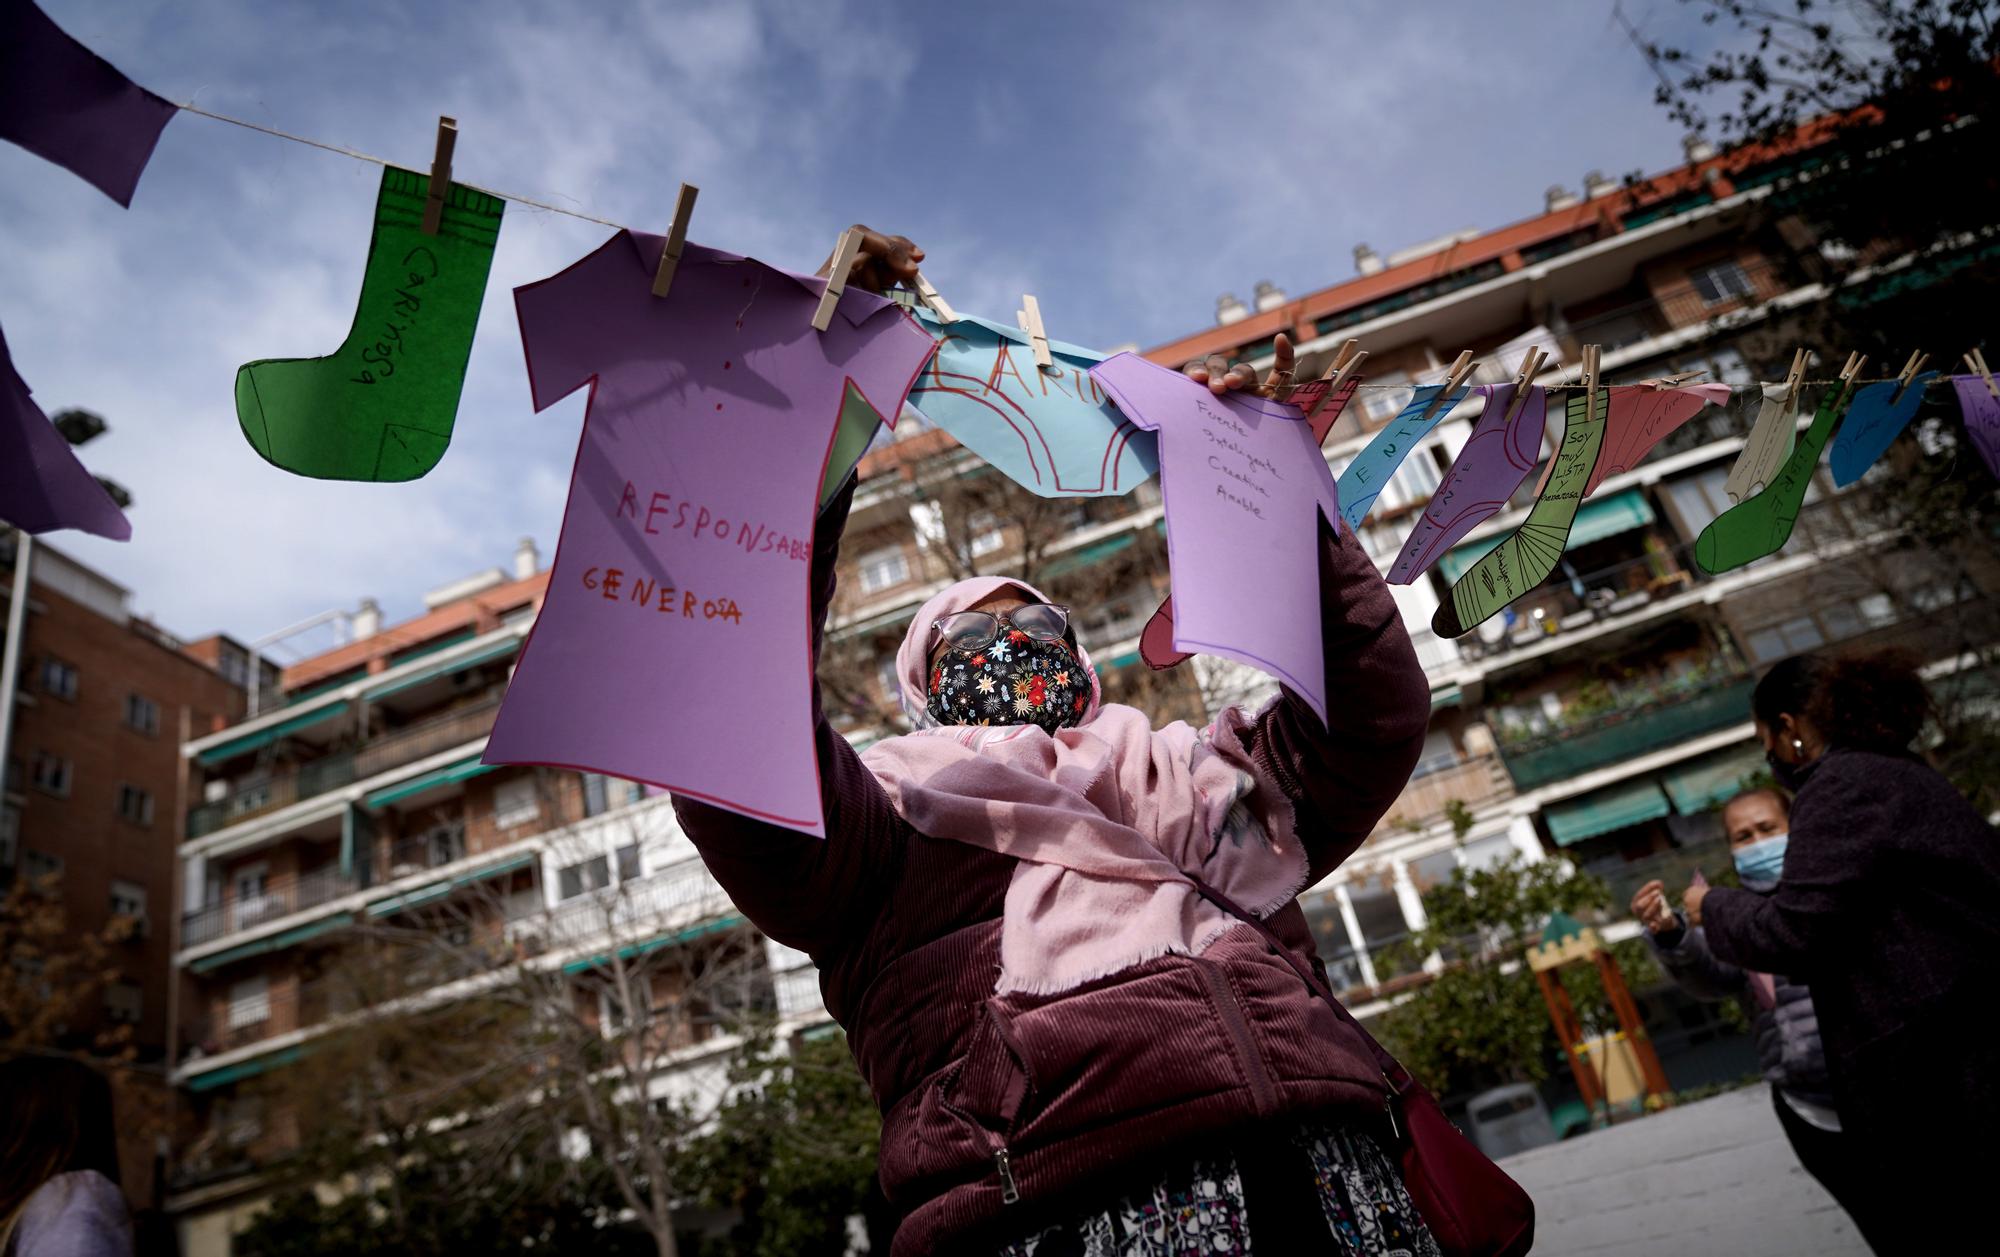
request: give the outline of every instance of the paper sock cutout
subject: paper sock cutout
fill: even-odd
[[[30,389],[14,368],[4,337],[0,332],[0,519],[36,534],[70,527],[122,542],[131,538],[130,523],[113,499],[78,460],[71,446],[32,399]]]
[[[1741,503],[1762,489],[1785,463],[1797,441],[1796,389],[1789,390],[1783,385],[1762,385],[1763,399],[1745,445],[1725,482],[1724,490],[1733,503]]]
[[[1703,570],[1715,576],[1776,552],[1788,541],[1820,457],[1827,444],[1850,390],[1838,383],[1826,393],[1809,428],[1766,488],[1717,516],[1696,539],[1693,556]]]
[[[1976,375],[1951,377],[1961,405],[1964,426],[1969,439],[1995,478],[2000,478],[2000,398],[1992,393],[1984,377]]]
[[[1172,594],[1168,595],[1143,628],[1140,643],[1140,656],[1153,670],[1163,670],[1176,666],[1192,657],[1192,653],[1176,649],[1173,644],[1176,632]],[[1360,375],[1352,375],[1307,420],[1316,442],[1322,444],[1341,414],[1352,399],[1361,381]],[[1296,388],[1288,400],[1290,404],[1306,410],[1331,387],[1332,379],[1324,377]]]
[[[1350,528],[1358,528],[1382,490],[1414,449],[1471,390],[1465,387],[1444,400],[1426,418],[1425,411],[1442,392],[1444,385],[1418,387],[1410,403],[1389,423],[1376,433],[1367,445],[1349,464],[1337,480],[1344,519]]]
[[[1046,370],[1036,367],[1027,332],[967,314],[947,325],[925,309],[914,311],[926,330],[939,337],[939,349],[911,395],[912,406],[1016,483],[1044,497],[1124,495],[1157,472],[1155,439],[1122,416],[1088,372],[1104,355],[1063,342],[1049,342],[1054,365]]]
[[[78,175],[127,208],[162,131],[179,107],[133,83],[115,68],[56,26],[31,0],[0,0],[0,139],[6,139]]]
[[[1390,583],[1409,584],[1481,522],[1498,512],[1537,466],[1546,423],[1546,389],[1533,385],[1510,423],[1505,418],[1516,394],[1516,385],[1479,386],[1486,395],[1485,407],[1466,443],[1444,477],[1388,572]]]
[[[354,324],[340,348],[324,359],[260,360],[238,368],[235,405],[245,438],[264,459],[288,471],[313,478],[384,482],[413,480],[431,471],[448,447],[504,206],[496,197],[453,184],[448,192],[439,233],[426,236],[421,227],[429,180],[426,175],[388,167],[380,184],[373,232]]]
[[[1647,385],[1611,388],[1603,448],[1585,490],[1585,497],[1593,494],[1606,477],[1624,472],[1636,466],[1660,441],[1710,404],[1726,404],[1732,392],[1729,385],[1718,383],[1676,388],[1657,388]]]
[[[1861,478],[1905,429],[1921,407],[1925,386],[1939,374],[1927,371],[1913,378],[1906,387],[1893,380],[1871,384],[1857,393],[1826,457],[1836,487],[1845,487]]]
[[[1335,483],[1317,444],[1297,407],[1237,392],[1217,397],[1203,384],[1130,353],[1120,353],[1091,370],[1129,420],[1159,434],[1162,495],[1175,606],[1175,650],[1206,650],[1261,669],[1283,682],[1326,719],[1325,666],[1319,575],[1321,517],[1338,530],[1340,515]]]
[[[1456,639],[1540,584],[1556,567],[1603,446],[1610,389],[1593,389],[1588,395],[1575,391],[1566,402],[1564,437],[1552,460],[1550,478],[1521,526],[1458,578],[1433,617],[1433,629],[1439,636]]]

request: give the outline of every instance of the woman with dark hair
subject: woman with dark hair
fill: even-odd
[[[1843,1128],[1868,1152],[1882,1199],[1903,1205],[1905,1252],[1973,1234],[1973,1159],[1960,1152],[1969,1133],[1989,1131],[2000,1118],[2000,1045],[1991,1030],[2000,996],[2000,848],[1993,829],[1946,779],[1910,750],[1931,710],[1925,685],[1905,658],[1887,653],[1848,658],[1806,656],[1782,661],[1761,680],[1752,696],[1755,724],[1775,776],[1796,794],[1781,879],[1770,894],[1698,886],[1688,889],[1683,904],[1717,958],[1754,970],[1798,975],[1810,984]]]
[[[102,1074],[82,1063],[62,1057],[23,1055],[0,1064],[0,1253],[8,1257],[127,1257],[134,1251],[127,1207],[120,1189],[110,1086]]]

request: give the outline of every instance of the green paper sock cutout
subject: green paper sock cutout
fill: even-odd
[[[1762,491],[1733,506],[1711,521],[1695,540],[1694,558],[1703,570],[1715,576],[1776,552],[1788,542],[1813,474],[1850,390],[1839,384],[1828,392],[1808,429],[1777,474]]]
[[[386,482],[418,479],[434,467],[448,447],[502,215],[502,200],[455,184],[450,186],[437,235],[421,231],[429,176],[390,167],[383,174],[356,317],[344,344],[328,358],[256,361],[239,368],[235,390],[238,419],[249,444],[270,463],[312,478]]]
[[[1567,399],[1563,441],[1554,456],[1548,483],[1520,527],[1458,578],[1434,616],[1433,629],[1441,637],[1459,637],[1544,581],[1558,564],[1590,477],[1600,456],[1607,425],[1608,390],[1594,389],[1588,394],[1574,393]]]
[[[850,381],[844,395],[835,437],[824,477],[819,505],[823,508],[853,470],[873,439],[883,428],[883,419]]]

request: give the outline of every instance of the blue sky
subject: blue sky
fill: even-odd
[[[957,308],[1007,319],[1023,290],[1037,294],[1051,335],[1084,344],[1160,343],[1209,324],[1217,295],[1269,279],[1294,295],[1351,277],[1356,242],[1387,252],[1465,226],[1492,227],[1536,213],[1547,185],[1675,163],[1679,133],[1651,101],[1652,79],[1599,0],[1501,5],[1477,2],[971,4],[795,0],[662,4],[288,2],[272,0],[41,0],[55,21],[161,95],[427,168],[437,114],[458,118],[457,178],[663,232],[679,181],[702,187],[692,238],[808,271],[853,220],[911,234],[931,252],[925,271]],[[248,639],[319,611],[376,596],[391,622],[419,612],[422,591],[506,560],[523,534],[553,553],[584,396],[532,413],[509,292],[595,248],[608,229],[514,205],[508,208],[450,453],[424,481],[384,486],[298,480],[263,463],[240,437],[231,386],[242,361],[329,353],[346,334],[362,269],[379,168],[183,113],[168,128],[128,212],[61,169],[0,143],[0,315],[17,367],[46,411],[81,405],[104,414],[114,431],[86,448],[87,461],[134,492],[133,541],[120,545],[68,532],[49,540],[134,590],[134,607],[187,637],[218,629]],[[1654,34],[1687,22],[1674,0],[1636,0],[1627,11]]]

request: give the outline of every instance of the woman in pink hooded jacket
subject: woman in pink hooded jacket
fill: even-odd
[[[826,1000],[883,1112],[879,1176],[902,1218],[893,1253],[1436,1253],[1395,1167],[1394,1095],[1366,1038],[1325,1004],[1258,932],[1201,896],[1195,877],[1260,918],[1298,959],[1319,966],[1297,895],[1354,852],[1398,793],[1418,755],[1429,713],[1429,690],[1384,581],[1354,538],[1321,525],[1321,603],[1330,722],[1288,690],[1256,713],[1230,708],[1201,730],[1100,701],[1096,675],[1063,610],[1021,582],[987,577],[954,584],[918,611],[897,658],[913,732],[855,752],[815,710],[825,841],[679,797],[676,810],[712,871],[760,930],[813,956]],[[819,518],[813,564],[815,652],[833,592],[835,557],[854,487],[850,483]],[[912,281],[921,250],[871,233],[853,283]],[[1272,391],[1291,364],[1281,337],[1278,370],[1265,382],[1215,359],[1189,372],[1215,390]]]

